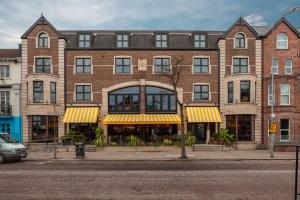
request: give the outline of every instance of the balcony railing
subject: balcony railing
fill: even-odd
[[[5,104],[1,104],[0,107],[0,116],[11,116],[12,114],[12,105]]]

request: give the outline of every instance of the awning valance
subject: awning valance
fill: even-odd
[[[178,114],[109,114],[103,118],[103,124],[179,124],[180,122],[180,118]]]
[[[192,123],[203,122],[222,122],[222,120],[220,114],[220,113],[217,107],[187,107],[186,110],[187,112],[188,122]]]
[[[97,123],[99,112],[99,108],[97,107],[70,107],[66,109],[63,120],[63,123]]]

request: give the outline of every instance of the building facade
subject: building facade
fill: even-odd
[[[0,49],[0,133],[8,133],[11,137],[17,141],[22,142],[22,124],[20,110],[21,83],[21,58],[20,49]]]

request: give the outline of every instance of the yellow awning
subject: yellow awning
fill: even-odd
[[[97,107],[70,107],[66,109],[63,120],[63,123],[97,123],[97,121],[99,113],[99,108]]]
[[[103,118],[103,124],[178,124],[180,123],[180,119],[179,115],[175,114],[109,114]]]
[[[188,122],[192,123],[201,122],[222,122],[222,120],[220,114],[220,113],[217,107],[186,107]]]

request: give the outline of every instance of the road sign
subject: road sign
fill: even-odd
[[[273,112],[271,115],[271,119],[272,117],[274,119],[276,116],[275,112],[274,114]]]
[[[276,133],[277,131],[277,127],[276,123],[271,123],[269,128],[271,133]]]

